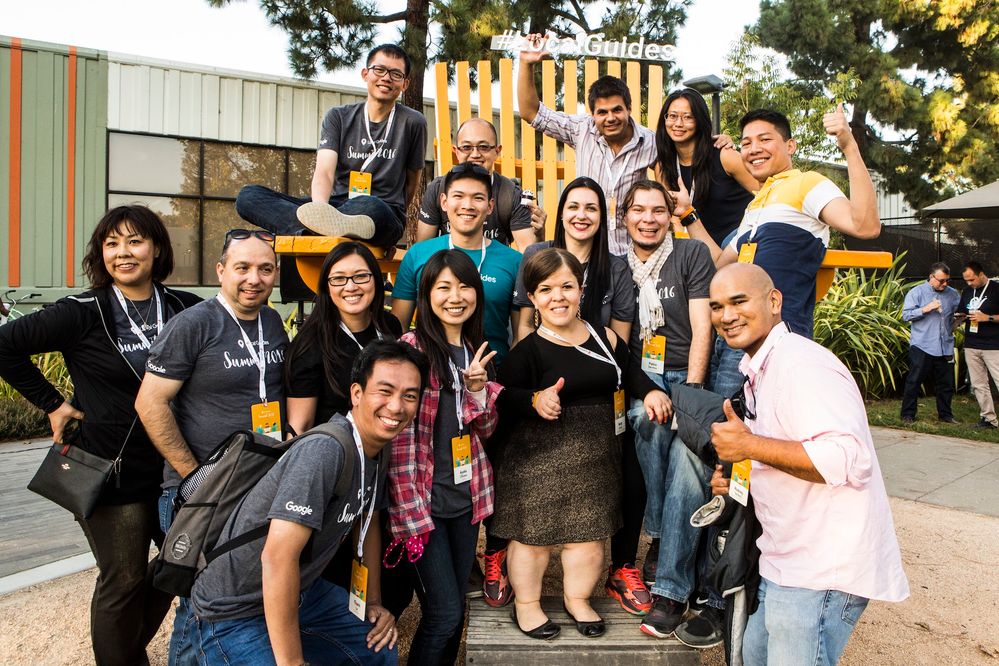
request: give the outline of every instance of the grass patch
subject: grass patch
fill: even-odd
[[[52,435],[47,415],[25,399],[7,383],[0,379],[0,441],[27,439]],[[61,353],[51,352],[32,357],[32,361],[45,377],[65,398],[73,394],[72,382]]]
[[[933,396],[923,397],[918,400],[917,419],[914,424],[903,424],[901,420],[899,399],[876,400],[867,402],[867,412],[870,425],[889,427],[923,433],[961,438],[986,442],[999,443],[999,430],[991,429],[975,429],[971,428],[980,420],[980,411],[977,401],[970,395],[956,395],[952,402],[952,411],[959,424],[949,424],[938,421],[936,411],[936,402]]]

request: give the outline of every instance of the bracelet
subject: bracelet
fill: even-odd
[[[687,226],[701,220],[695,208],[691,206],[684,215],[679,218],[680,222],[683,226]]]
[[[537,391],[532,394],[531,403],[532,408],[536,408],[536,404],[538,396],[540,392],[541,391]]]

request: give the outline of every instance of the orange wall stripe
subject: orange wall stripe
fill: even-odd
[[[70,45],[68,60],[67,111],[67,184],[66,202],[67,208],[66,233],[67,246],[66,261],[66,285],[70,287],[75,286],[75,163],[76,141],[76,98],[77,76],[77,54],[76,47]]]
[[[10,101],[10,115],[9,188],[9,252],[8,285],[12,287],[20,287],[21,191],[21,159],[22,61],[21,40],[14,37],[11,41]]]

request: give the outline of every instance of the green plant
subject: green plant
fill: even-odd
[[[905,294],[914,284],[904,282],[900,276],[905,267],[899,254],[888,271],[871,274],[855,269],[845,271],[839,275],[824,298],[816,304],[814,316],[814,339],[835,354],[847,367],[856,380],[863,395],[868,398],[880,398],[895,392],[905,371],[909,342],[909,326],[900,318]]]
[[[21,439],[44,436],[50,434],[49,423],[46,415],[21,396],[15,389],[0,379],[0,441],[11,439]],[[52,352],[33,356],[32,361],[45,377],[63,396],[68,397],[73,394],[73,385],[61,353]]]

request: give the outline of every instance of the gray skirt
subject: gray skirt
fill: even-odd
[[[523,419],[513,428],[501,451],[496,478],[496,496],[492,532],[499,537],[531,545],[549,545],[595,541],[607,538],[621,527],[621,443],[614,431],[613,406],[610,402],[601,404],[566,406],[558,420]]]

